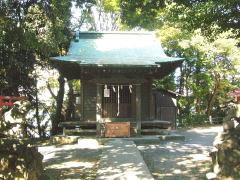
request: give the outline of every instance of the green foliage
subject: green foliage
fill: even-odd
[[[154,80],[153,83],[153,87],[157,88],[161,88],[174,91],[176,90],[175,77],[175,76],[173,73],[159,80]]]
[[[80,1],[82,0],[77,0],[76,2],[76,6],[79,7],[78,12],[79,10],[81,15],[78,19],[77,23],[72,25],[73,30],[74,29],[86,31],[86,30],[91,31],[114,31],[118,30],[122,28],[120,21],[120,15],[121,11],[120,4],[120,0],[88,0]]]
[[[182,23],[182,27],[189,30],[201,28],[205,35],[212,36],[212,34],[224,32],[233,29],[234,33],[239,37],[239,28],[240,23],[238,18],[239,14],[239,10],[240,2],[237,0],[232,0],[228,1],[222,0],[214,1],[216,0],[204,1],[200,0],[194,1],[190,1],[174,0],[175,4],[171,9],[170,17],[176,17],[177,14]],[[218,28],[211,28],[216,27]]]
[[[172,23],[172,27],[180,27],[189,31],[201,28],[205,35],[207,34],[211,36],[213,32],[214,33],[224,32],[233,29],[235,33],[239,36],[239,27],[240,23],[238,18],[239,16],[239,10],[240,2],[237,0],[229,0],[231,1],[219,0],[218,1],[212,0],[208,1],[198,0],[191,1],[185,0],[141,0],[135,1],[121,0],[122,18],[122,22],[132,28],[141,27],[150,30],[155,30],[160,28],[167,23]],[[213,29],[216,25],[218,28]]]
[[[158,17],[159,9],[163,8],[165,5],[163,0],[140,0],[136,1],[132,0],[131,1],[127,0],[121,0],[120,6],[122,11],[122,23],[132,28],[140,27],[143,28],[150,30],[154,30],[160,27],[160,26],[162,22],[160,18]]]
[[[122,0],[121,6],[122,10],[122,22],[132,28],[144,28],[148,30],[154,30],[158,32],[158,36],[161,41],[166,53],[170,56],[179,56],[185,58],[185,61],[180,69],[180,76],[174,78],[177,82],[176,86],[176,90],[187,96],[182,98],[178,101],[180,115],[185,117],[199,115],[214,115],[218,116],[223,115],[223,109],[220,108],[230,99],[226,95],[233,89],[239,87],[239,49],[239,8],[240,4],[237,0],[225,1],[204,1],[200,0],[194,1],[177,0],[171,1],[154,1],[149,0],[131,1]],[[173,82],[173,77],[167,77],[159,81],[155,81],[153,85],[162,87],[173,88]],[[186,119],[194,121],[195,117],[185,118]]]
[[[229,100],[225,95],[234,88],[240,87],[239,72],[240,62],[239,35],[239,10],[240,4],[238,0],[233,0],[227,1],[223,0],[213,1],[194,0],[189,1],[185,0],[140,0],[136,1],[130,0],[73,0],[80,9],[81,15],[76,26],[72,27],[79,29],[96,30],[143,29],[158,31],[158,37],[161,41],[166,53],[170,56],[179,56],[185,58],[185,61],[180,69],[180,76],[172,74],[161,80],[154,81],[154,86],[177,91],[187,96],[178,101],[181,119],[188,124],[197,124],[204,120],[206,115],[223,115],[222,106]],[[0,1],[0,95],[11,95],[15,96],[24,95],[28,95],[32,101],[34,105],[41,107],[39,118],[43,118],[47,113],[46,109],[41,101],[37,103],[36,98],[37,91],[34,70],[36,65],[44,67],[48,62],[48,56],[63,55],[67,52],[69,41],[69,34],[71,1],[67,0],[52,0],[24,1],[12,0],[12,1]],[[56,112],[56,97],[53,97],[53,102],[51,107],[47,107],[52,117]],[[49,83],[51,87],[55,87],[56,82],[53,78]],[[80,88],[79,82],[73,82],[74,87]]]
[[[34,69],[34,64],[42,64],[46,63],[48,57],[52,55],[63,54],[68,45],[68,29],[69,23],[71,2],[65,0],[55,1],[57,0],[45,1],[29,1],[29,2],[13,0],[14,1],[1,1],[0,6],[1,11],[0,26],[0,61],[1,67],[0,74],[1,78],[0,83],[1,95],[19,95],[19,94],[32,96],[33,87],[34,81],[31,75]]]
[[[200,126],[205,124],[208,118],[207,119],[207,115],[201,114],[194,114],[188,113],[190,114],[185,114],[181,115],[178,117],[178,121],[182,123],[179,124],[179,126],[185,127],[189,127]]]
[[[39,127],[38,131],[45,128],[49,125],[42,122],[48,112],[45,103],[37,98],[39,89],[36,85],[36,79],[39,78],[35,72],[36,67],[44,68],[48,63],[49,56],[64,55],[67,51],[69,43],[69,29],[71,13],[70,9],[71,7],[71,1],[65,0],[54,0],[24,1],[12,0],[10,1],[0,1],[0,67],[0,95],[19,96],[28,96],[31,103],[29,106],[26,106],[26,112],[31,112],[32,116],[31,118],[26,118],[26,113],[22,114],[23,121],[30,124],[34,124],[36,120]],[[7,111],[10,109],[4,109],[3,114]],[[33,115],[35,110],[37,112]]]

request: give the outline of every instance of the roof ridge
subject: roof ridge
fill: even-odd
[[[133,34],[140,35],[138,34],[147,35],[154,35],[157,33],[154,31],[71,31],[74,33],[79,32],[81,34]]]

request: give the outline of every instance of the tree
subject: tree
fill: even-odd
[[[1,95],[22,96],[28,96],[31,102],[38,104],[36,96],[35,83],[33,73],[35,66],[45,66],[48,62],[48,57],[65,53],[69,44],[69,35],[70,15],[71,2],[67,0],[38,0],[25,0],[23,1],[13,0],[11,1],[1,1],[0,6],[0,55],[1,53],[0,62],[1,66],[0,73],[1,78],[0,81],[0,91]],[[38,120],[38,115],[36,117]]]
[[[119,6],[120,0],[85,0],[87,1],[76,0],[76,7],[78,7],[78,11],[80,11],[80,16],[77,21],[77,23],[73,25],[73,29],[81,30],[96,31],[115,31],[120,29],[121,27],[120,18],[120,14],[121,10]]]
[[[122,14],[121,18],[123,23],[132,28],[152,30],[159,31],[158,36],[162,43],[166,53],[171,56],[179,56],[185,58],[185,61],[180,69],[180,76],[175,78],[177,81],[177,88],[180,93],[184,93],[187,97],[179,100],[180,110],[181,114],[206,114],[209,116],[216,110],[213,114],[219,113],[220,105],[224,100],[228,91],[236,86],[239,79],[237,75],[237,66],[239,54],[238,40],[239,34],[239,3],[237,0],[225,1],[204,1],[200,0],[188,1],[182,1],[178,0],[170,1],[167,0],[163,1],[141,0],[136,2],[123,0],[120,4]],[[168,87],[170,85],[164,85]]]
[[[135,1],[121,0],[120,4],[121,10],[121,14],[122,22],[132,28],[138,27],[150,30],[155,30],[161,28],[165,24],[169,22],[175,23],[181,22],[179,25],[184,29],[191,31],[193,30],[200,29],[206,34],[219,33],[233,29],[234,33],[239,37],[240,33],[239,32],[240,23],[239,19],[240,11],[239,13],[240,2],[237,0],[232,0],[228,1],[222,0],[211,0],[207,1],[203,0],[141,0]],[[215,26],[220,27],[217,29],[211,29]]]

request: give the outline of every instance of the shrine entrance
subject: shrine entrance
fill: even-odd
[[[133,118],[135,117],[135,90],[133,86],[131,85],[103,85],[102,88],[102,118],[118,119]]]

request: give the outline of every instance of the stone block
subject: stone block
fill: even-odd
[[[38,179],[41,175],[43,171],[43,168],[42,163],[43,157],[37,150],[37,148],[33,147],[29,147],[29,145],[22,141],[21,141],[14,139],[0,139],[0,147],[1,145],[0,152],[0,179],[15,179],[34,180],[38,180]]]
[[[70,144],[77,143],[79,136],[63,136],[59,135],[61,136],[55,136],[51,137],[50,142],[54,144]]]

